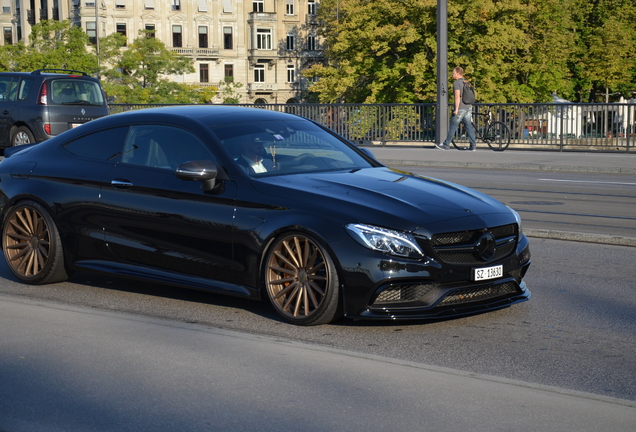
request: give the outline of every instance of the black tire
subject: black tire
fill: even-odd
[[[470,142],[468,138],[464,124],[462,122],[459,126],[455,135],[451,141],[454,147],[458,150],[468,150],[470,147]],[[474,131],[476,131],[475,125],[473,124]]]
[[[502,122],[497,121],[490,124],[487,129],[484,137],[484,141],[488,144],[491,149],[495,151],[503,151],[507,149],[510,143],[511,138],[511,134],[509,128]]]
[[[22,145],[26,144],[35,143],[35,139],[30,129],[24,126],[21,126],[16,129],[11,138],[11,145],[14,146]]]
[[[64,263],[63,250],[58,231],[50,215],[40,204],[32,201],[24,201],[16,205],[9,211],[4,220],[2,235],[2,245],[6,261],[13,274],[21,281],[29,284],[36,285],[60,282],[68,279],[68,274],[65,269]]]
[[[307,235],[300,233],[288,233],[276,239],[268,250],[265,262],[265,288],[268,297],[275,310],[288,322],[299,325],[314,325],[325,324],[340,318],[340,302],[339,283],[335,265],[326,249]]]

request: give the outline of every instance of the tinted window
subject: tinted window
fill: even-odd
[[[30,78],[23,78],[20,82],[18,88],[18,92],[17,96],[18,100],[22,101],[26,99],[34,83],[34,79]]]
[[[102,91],[98,83],[94,81],[69,78],[67,79],[56,79],[50,81],[51,103],[55,104],[86,105],[93,105],[100,106],[104,105],[104,100]]]
[[[139,125],[132,126],[126,141],[122,158],[122,162],[130,164],[175,170],[177,166],[185,162],[197,160],[214,160],[209,150],[197,137],[185,130],[176,127],[155,125]]]
[[[11,86],[11,82],[12,78],[10,77],[1,76],[0,79],[0,101],[4,101],[8,100],[9,89]]]
[[[109,161],[114,163],[119,160],[120,153],[129,127],[119,127],[121,128],[110,129],[101,131],[87,135],[67,143],[63,145],[67,150],[73,154],[81,157],[103,161]]]
[[[285,121],[270,121],[216,125],[211,128],[228,152],[239,165],[243,165],[243,159],[254,159],[255,155],[259,155],[267,171],[247,172],[258,175],[296,173],[314,171],[347,170],[373,166],[362,156],[336,136],[323,129],[311,122],[303,120],[287,120]]]

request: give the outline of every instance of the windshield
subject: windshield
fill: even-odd
[[[296,120],[239,123],[216,125],[210,127],[240,168],[250,175],[257,176],[322,171],[349,170],[372,167],[372,164],[355,150],[332,134],[307,120],[300,119]]]
[[[100,86],[97,82],[91,80],[87,80],[68,78],[70,79],[59,79],[51,80],[50,84],[51,90],[51,102],[55,104],[70,105],[88,105],[103,106],[105,102]]]

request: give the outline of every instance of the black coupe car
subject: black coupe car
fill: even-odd
[[[358,319],[437,319],[503,308],[531,297],[522,279],[530,263],[529,247],[517,212],[488,196],[462,186],[385,167],[366,152],[316,123],[297,116],[260,109],[217,106],[181,106],[134,111],[100,118],[39,144],[8,149],[0,165],[0,203],[3,254],[13,274],[25,284],[47,284],[65,280],[76,271],[92,271],[255,299],[268,299],[279,314],[289,322],[304,325],[328,323],[343,316]]]

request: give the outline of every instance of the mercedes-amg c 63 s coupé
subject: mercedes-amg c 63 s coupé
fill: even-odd
[[[255,299],[267,299],[284,319],[297,325],[327,324],[343,316],[355,319],[440,319],[502,308],[526,300],[531,296],[522,279],[530,264],[529,246],[517,212],[493,198],[466,187],[385,167],[367,152],[315,122],[293,115],[261,109],[206,105],[154,108],[101,117],[41,143],[9,148],[0,164],[0,202],[2,247],[8,266],[17,279],[28,284],[48,284],[66,280],[76,271],[90,271]]]

